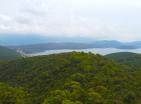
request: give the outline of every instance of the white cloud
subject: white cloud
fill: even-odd
[[[141,34],[140,30],[141,22],[140,20],[141,16],[140,11],[141,13],[141,1],[139,0],[11,0],[0,0],[0,32],[14,32],[27,33],[25,32],[32,33],[37,33],[47,35],[51,35],[57,36],[55,35],[68,36],[79,36],[90,37],[98,39],[113,39],[126,40],[141,39]]]

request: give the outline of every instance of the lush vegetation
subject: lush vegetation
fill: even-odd
[[[125,64],[129,66],[133,69],[137,69],[141,68],[141,62],[140,64],[141,60],[141,54],[126,52],[121,52],[117,53],[113,53],[108,55],[106,55],[106,57],[118,62],[118,63],[123,64]]]
[[[102,56],[89,53],[88,54],[84,53],[73,52],[71,53],[64,53],[60,54],[36,57],[21,59],[1,64],[0,69],[0,104],[140,104],[141,92],[141,69],[135,70],[130,70],[129,66],[119,64],[107,58]]]
[[[10,60],[14,60],[22,57],[21,56],[21,55],[13,50],[0,46],[0,60],[7,60],[5,61]]]
[[[2,83],[0,83],[0,104],[30,104],[31,103],[29,98],[29,94],[25,91],[24,90],[24,89],[19,87],[19,89],[17,86],[17,88],[9,86],[9,85]]]

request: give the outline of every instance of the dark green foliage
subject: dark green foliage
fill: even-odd
[[[20,87],[24,88],[24,92],[29,94],[21,94],[25,96],[21,99],[28,98],[24,95],[30,95],[30,99],[31,103],[29,104],[140,104],[141,92],[141,69],[132,71],[125,66],[119,64],[102,56],[89,53],[88,54],[84,53],[74,52],[69,53],[64,53],[60,54],[36,57],[21,59],[5,63],[0,66],[0,82],[5,83],[11,86],[14,86],[14,89]],[[11,100],[10,98],[7,98],[7,102]],[[23,104],[21,103],[13,103],[16,104]],[[28,99],[23,101],[27,101],[28,104]],[[1,103],[4,104],[6,103]]]
[[[3,83],[0,83],[0,104],[30,104],[31,103],[30,100],[29,94],[26,92],[21,88],[15,88],[10,86]]]
[[[132,53],[128,52],[118,52],[120,53],[115,53],[107,55],[106,56],[106,57],[111,59],[117,61],[118,63],[125,64],[133,68],[133,69],[138,68],[136,69],[141,68],[141,62],[140,64],[141,60],[141,54]]]
[[[14,60],[22,57],[21,56],[21,55],[13,50],[3,47],[0,46],[0,60],[6,61],[9,60]]]

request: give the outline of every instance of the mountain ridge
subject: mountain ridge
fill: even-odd
[[[136,69],[137,67],[137,69],[141,68],[141,63],[140,65],[141,59],[141,54],[134,53],[128,52],[117,52],[119,53],[114,53],[106,55],[104,56],[115,61],[119,63],[127,65],[134,69]]]
[[[38,44],[25,45],[13,46],[7,46],[10,48],[15,50],[19,50],[18,49],[26,53],[35,53],[42,52],[48,50],[53,50],[68,49],[83,49],[98,48],[110,48],[123,49],[127,50],[125,49],[137,49],[141,48],[141,43],[140,41],[136,42],[129,42],[123,43],[118,41],[112,40],[104,40],[102,41],[97,41],[90,43],[81,43],[77,42],[79,43],[71,42],[54,42]]]
[[[22,56],[17,52],[11,49],[1,46],[0,47],[0,60],[3,61],[14,60],[20,58],[22,58]]]
[[[102,56],[97,54],[78,52],[69,52],[71,53],[52,54],[54,55],[40,56],[20,59],[8,62],[8,63],[0,65],[0,82],[3,84],[0,84],[0,91],[4,91],[6,93],[0,93],[0,101],[5,101],[14,102],[14,104],[94,104],[112,104],[116,102],[126,104],[140,104],[140,97],[137,96],[141,94],[139,90],[140,86],[140,80],[137,80],[140,78],[140,74],[137,74],[141,71],[139,70],[133,73],[129,68],[119,64]],[[10,92],[8,96],[6,91]],[[8,99],[1,100],[6,97]],[[15,100],[14,98],[15,97],[19,100]],[[14,91],[15,93],[17,95],[14,95]],[[20,95],[21,97],[16,96]],[[30,103],[27,102],[30,101]]]

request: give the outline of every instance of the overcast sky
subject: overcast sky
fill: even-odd
[[[141,0],[0,0],[0,33],[26,33],[33,33],[50,36],[58,36],[79,37],[77,36],[83,37],[87,37],[97,39],[109,39],[124,40],[128,41],[133,40],[141,40]]]

